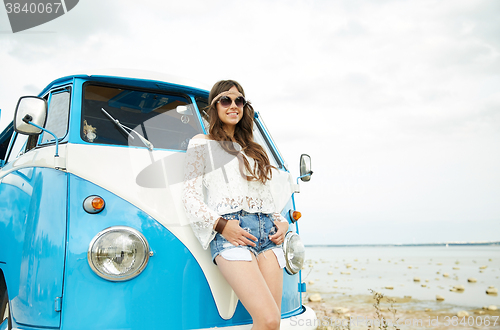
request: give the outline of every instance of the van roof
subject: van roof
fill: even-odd
[[[198,81],[188,79],[168,74],[151,71],[130,69],[114,68],[109,68],[105,69],[82,70],[57,79],[50,83],[49,86],[72,77],[107,77],[145,80],[168,83],[189,88],[193,88],[208,91],[210,90],[210,86],[207,85]]]

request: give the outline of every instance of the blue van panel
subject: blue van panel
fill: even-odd
[[[66,224],[67,173],[45,168],[29,168],[12,172],[4,177],[0,186],[0,213],[2,217],[0,221],[0,250],[10,252],[2,255],[2,261],[6,264],[3,268],[8,286],[13,319],[20,324],[44,327],[60,327],[60,314],[54,310],[54,300],[62,295]]]
[[[74,329],[104,328],[109,329],[154,329],[158,328],[171,329],[194,328],[229,325],[234,323],[220,318],[207,282],[197,262],[184,245],[163,226],[146,214],[129,203],[105,190],[83,179],[70,175],[70,185],[68,237],[68,248],[62,314],[62,327]],[[95,235],[104,229],[116,225],[129,226],[140,231],[146,238],[155,254],[143,272],[135,278],[124,282],[113,282],[102,279],[93,272],[87,262],[87,252],[90,242]],[[88,195],[99,195],[106,201],[105,209],[97,214],[88,214],[83,210],[82,203]],[[234,319],[244,323],[250,322],[250,317],[246,311],[240,309]]]
[[[284,270],[283,286],[282,309],[282,314],[292,311],[302,306],[301,294],[298,289],[298,286],[300,282],[300,275],[301,271],[294,275],[290,275]],[[288,220],[289,224],[289,231],[296,232],[296,224],[291,223],[289,211],[290,209],[294,209],[293,206],[293,201],[294,200],[290,199],[284,208],[285,213],[282,213],[283,217]]]
[[[118,329],[132,329],[157,328],[174,329],[218,327],[251,323],[251,318],[240,302],[232,319],[224,320],[219,315],[211,291],[199,265],[190,252],[173,234],[155,220],[131,204],[111,193],[81,178],[70,174],[68,240],[62,313],[62,328],[81,329],[97,328]],[[87,262],[87,253],[90,242],[95,235],[106,228],[117,225],[128,226],[140,231],[147,239],[154,254],[144,271],[137,277],[125,282],[113,282],[102,279],[93,272]],[[285,286],[292,288],[289,296],[284,297],[283,313],[287,314],[296,310],[300,312],[300,306],[297,285],[298,277],[285,274]],[[83,210],[82,203],[88,195],[99,195],[106,201],[105,209],[97,214],[88,214]]]

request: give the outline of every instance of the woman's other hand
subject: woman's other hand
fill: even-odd
[[[236,246],[241,245],[250,245],[255,247],[256,245],[255,241],[258,239],[253,235],[241,228],[238,220],[228,220],[227,223],[222,231],[221,235],[227,240],[231,243]]]
[[[283,243],[284,242],[285,234],[287,233],[288,229],[288,222],[286,222],[274,221],[274,222],[278,229],[276,233],[272,235],[269,236],[270,240],[276,244],[279,245]]]

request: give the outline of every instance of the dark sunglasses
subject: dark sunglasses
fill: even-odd
[[[218,101],[221,105],[222,106],[226,108],[231,106],[233,101],[229,96],[222,96]],[[244,97],[240,96],[234,100],[236,106],[240,108],[243,108],[246,103],[246,101]]]

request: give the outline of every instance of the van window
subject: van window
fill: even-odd
[[[13,126],[13,122],[11,122],[4,130],[0,135],[0,160],[5,160],[7,150],[14,131]]]
[[[186,150],[190,139],[196,134],[203,133],[193,105],[186,95],[173,93],[153,92],[141,90],[91,84],[87,83],[84,87],[81,129],[81,139],[89,143],[123,145],[138,147],[145,147],[135,133],[127,134],[114,123],[102,110],[103,109],[113,118],[126,127],[126,131],[134,130],[140,134],[149,141],[157,148],[176,150]]]
[[[198,108],[201,115],[202,121],[205,129],[208,134],[209,128],[209,117],[205,110],[206,107],[208,107],[208,99],[201,97],[196,97],[195,100]]]
[[[254,121],[253,129],[253,133],[254,141],[262,146],[266,152],[269,158],[270,162],[270,164],[278,168],[280,168],[281,167],[278,162],[273,151],[271,150],[258,126],[258,123]]]
[[[22,153],[24,153],[25,146],[28,139],[28,135],[21,134],[15,133],[14,142],[8,157],[7,162],[8,162],[12,161],[19,157]]]
[[[53,133],[60,139],[66,135],[68,127],[68,123],[70,102],[70,93],[67,89],[63,91],[52,92],[49,99],[48,116],[45,128]],[[50,134],[43,132],[42,139],[41,143],[45,143],[54,140],[54,137]]]

